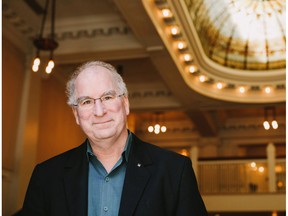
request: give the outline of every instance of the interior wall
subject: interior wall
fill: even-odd
[[[75,119],[72,112],[72,109],[66,104],[67,98],[65,94],[65,86],[66,80],[62,80],[56,77],[56,73],[60,73],[63,71],[57,71],[57,67],[56,70],[48,78],[42,79],[41,92],[40,112],[39,125],[39,138],[37,154],[37,162],[43,161],[54,156],[79,145],[85,140],[84,134],[80,128],[76,123]]]
[[[23,87],[24,77],[24,72],[25,58],[24,54],[19,51],[8,39],[3,36],[2,39],[2,166],[4,169],[12,171],[14,166],[14,162],[13,157],[15,150],[17,125],[18,124],[20,109],[21,97],[21,92]]]
[[[9,209],[8,204],[9,202],[8,197],[10,193],[9,189],[11,181],[12,175],[15,169],[15,154],[17,138],[16,135],[18,126],[21,100],[21,97],[20,97],[23,86],[24,80],[24,67],[25,59],[24,54],[13,45],[6,37],[2,36],[2,214],[6,216]]]

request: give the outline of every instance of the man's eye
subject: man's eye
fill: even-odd
[[[80,105],[84,106],[82,105],[88,105],[93,103],[93,100],[91,99],[86,99],[82,101],[81,100]]]
[[[106,95],[102,97],[101,96],[101,101],[106,101],[110,100],[114,98],[114,96],[110,95]]]

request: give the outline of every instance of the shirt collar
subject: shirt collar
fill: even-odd
[[[131,147],[132,141],[132,135],[130,131],[128,129],[128,135],[124,149],[122,153],[122,158],[124,155],[125,160],[128,162],[129,155]],[[95,156],[92,150],[89,140],[87,138],[87,149],[86,153],[88,161],[89,161],[89,160],[91,156]]]

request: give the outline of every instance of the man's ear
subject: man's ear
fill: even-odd
[[[127,117],[129,115],[130,111],[130,105],[128,96],[124,96],[123,98],[125,110]]]
[[[78,113],[75,107],[72,107],[72,110],[77,124],[79,125],[79,120]]]

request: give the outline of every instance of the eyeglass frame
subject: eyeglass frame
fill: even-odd
[[[103,96],[97,98],[93,98],[88,96],[81,97],[77,99],[77,104],[74,104],[71,106],[83,108],[83,106],[79,105],[82,100],[86,100],[88,99],[93,100],[93,106],[91,106],[91,108],[95,105],[96,101],[96,100],[100,100],[100,101],[103,105],[103,101],[105,105],[105,101],[113,100],[117,98],[118,97],[126,96],[125,95],[125,93],[123,93],[118,95],[117,96],[115,91],[114,94],[107,92],[109,93],[104,93],[104,95],[101,95]],[[108,96],[114,96],[111,99],[107,100],[103,99]]]

